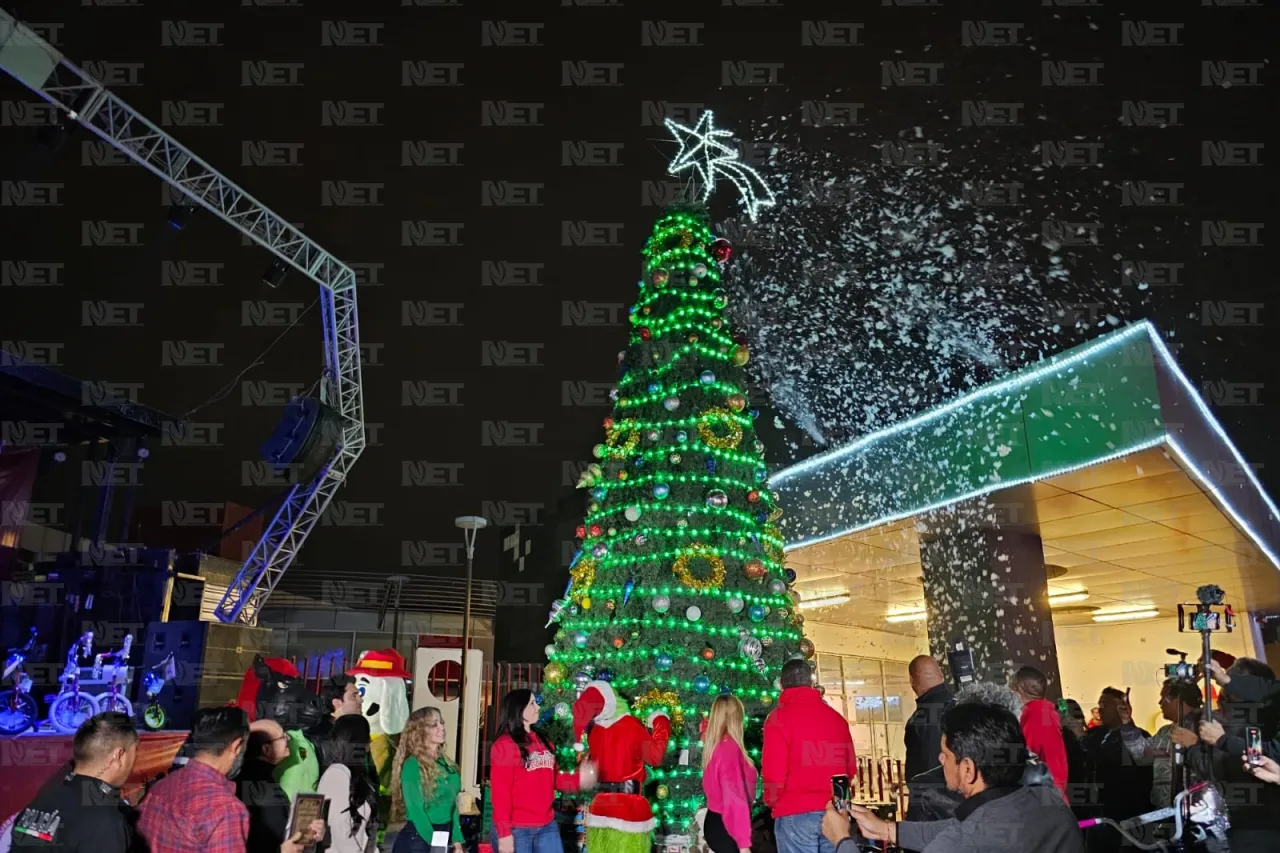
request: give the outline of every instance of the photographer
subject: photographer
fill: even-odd
[[[1210,778],[1220,783],[1230,822],[1228,837],[1233,853],[1280,850],[1280,788],[1266,784],[1248,767],[1242,767],[1240,757],[1246,752],[1246,731],[1251,726],[1261,730],[1264,752],[1274,756],[1277,730],[1276,705],[1249,701],[1240,698],[1240,686],[1244,685],[1246,695],[1263,695],[1250,689],[1276,683],[1272,671],[1264,664],[1251,658],[1239,658],[1225,671],[1216,661],[1210,661],[1210,672],[1224,688],[1219,697],[1221,720],[1200,721],[1198,742],[1187,750],[1187,763],[1200,778]],[[1226,689],[1231,684],[1237,685],[1236,692]]]
[[[909,821],[897,824],[879,819],[871,810],[852,804],[847,817],[829,805],[823,820],[823,834],[842,853],[851,853],[856,846],[848,817],[853,818],[865,838],[887,841],[906,849],[934,853],[1083,853],[1083,842],[1074,816],[1054,785],[1021,785],[1027,762],[1027,750],[1018,717],[1005,707],[973,700],[956,705],[943,716],[940,758],[947,787],[964,798],[951,819],[923,822]]]

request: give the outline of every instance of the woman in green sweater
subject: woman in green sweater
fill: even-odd
[[[445,726],[440,710],[434,707],[424,707],[411,714],[400,737],[392,769],[392,821],[407,821],[394,842],[393,853],[427,853],[449,847],[452,853],[463,853],[462,835],[456,801],[461,788],[459,768],[444,752]]]

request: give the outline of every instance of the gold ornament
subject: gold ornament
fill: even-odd
[[[543,673],[544,678],[548,683],[555,684],[561,683],[567,675],[567,669],[563,664],[557,661],[553,661],[546,666]]]
[[[580,607],[584,610],[590,610],[593,604],[592,599],[588,596],[583,596],[579,602]]]
[[[606,444],[613,456],[618,457],[630,456],[640,442],[640,433],[632,421],[624,421],[607,431]]]
[[[698,590],[722,588],[726,573],[724,562],[710,547],[700,543],[695,543],[690,546],[689,551],[680,555],[672,565],[673,573],[685,587]],[[695,578],[690,571],[690,565],[695,558],[705,560],[710,567],[710,573],[704,578]]]
[[[644,720],[652,710],[665,710],[671,718],[674,726],[678,729],[684,726],[684,713],[680,706],[678,694],[673,690],[660,690],[656,688],[652,688],[644,694],[633,698],[631,705],[632,710],[637,717]]]
[[[679,245],[683,248],[687,248],[692,245],[693,237],[692,232],[688,230],[683,230],[679,232]]]
[[[574,596],[584,595],[592,586],[596,577],[597,565],[594,559],[587,557],[580,559],[570,572],[573,583],[573,588],[572,592]]]
[[[697,430],[704,444],[715,449],[727,450],[736,449],[743,437],[743,431],[733,412],[727,409],[717,407],[709,409],[700,416],[697,423]],[[715,425],[721,425],[726,431],[723,436],[716,432]]]
[[[668,798],[670,793],[669,788],[666,784],[659,784],[655,790],[656,795],[658,799],[664,800]]]

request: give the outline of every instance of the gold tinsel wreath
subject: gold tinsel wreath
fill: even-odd
[[[630,455],[637,448],[640,438],[640,431],[631,421],[623,421],[609,430],[606,437],[606,444],[617,458]]]
[[[712,588],[717,589],[722,588],[726,574],[725,564],[709,546],[695,542],[687,552],[680,555],[674,562],[672,566],[673,573],[682,584],[688,588],[700,590]],[[705,560],[710,565],[710,573],[704,578],[695,578],[690,571],[690,564],[697,559]]]
[[[704,412],[697,422],[697,430],[704,444],[715,449],[728,450],[736,448],[740,443],[743,437],[743,431],[733,412],[724,408],[712,408]],[[713,426],[718,423],[722,423],[728,430],[726,434],[722,435],[717,434]]]
[[[678,694],[673,690],[660,690],[656,688],[652,688],[644,694],[633,699],[631,706],[637,717],[643,719],[648,716],[649,711],[665,707],[675,727],[680,729],[684,724],[684,713],[680,705]]]

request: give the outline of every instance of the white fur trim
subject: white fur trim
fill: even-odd
[[[603,828],[612,829],[627,833],[643,833],[652,831],[656,826],[656,818],[651,818],[646,821],[628,821],[617,818],[599,816],[588,812],[584,819],[584,825],[591,828]]]
[[[598,724],[607,725],[606,721],[612,721],[617,716],[617,698],[613,688],[608,682],[596,680],[588,683],[588,689],[595,688],[601,696],[604,702],[602,710],[597,715],[595,720]]]
[[[659,710],[655,710],[647,717],[646,724],[651,728],[652,728],[654,721],[660,718],[669,718],[669,716],[666,712]]]

